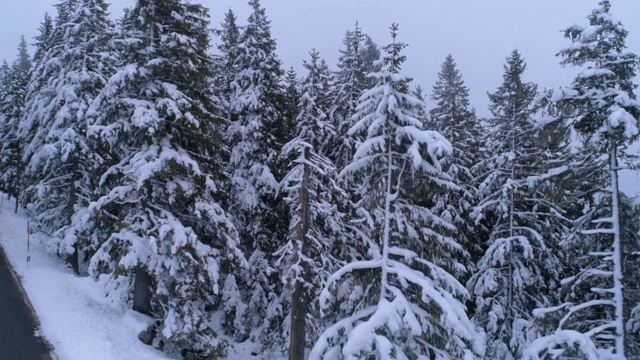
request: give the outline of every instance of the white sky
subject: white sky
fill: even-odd
[[[519,49],[529,64],[525,78],[539,84],[540,88],[567,84],[573,78],[574,72],[559,65],[555,54],[568,43],[560,31],[571,24],[586,24],[586,17],[597,4],[599,0],[451,0],[445,1],[402,0],[262,0],[272,24],[272,32],[278,43],[278,52],[286,68],[293,66],[300,71],[302,62],[312,47],[317,48],[331,66],[335,64],[344,34],[358,19],[364,31],[380,44],[389,42],[388,29],[393,21],[400,25],[400,40],[409,44],[404,71],[429,92],[445,55],[452,53],[470,90],[472,104],[480,115],[488,116],[486,92],[495,90],[502,80],[502,67],[505,57],[515,48]],[[30,41],[37,33],[37,27],[45,12],[55,13],[50,4],[57,0],[3,0],[0,10],[0,59],[13,61],[20,35],[24,34]],[[640,52],[640,0],[611,0],[613,16],[622,21],[630,33],[627,43],[632,51]],[[242,24],[250,12],[245,0],[200,0],[211,9],[212,26],[218,27],[227,9],[232,7]],[[621,178],[625,192],[640,194],[640,174],[627,172]],[[111,0],[111,11],[114,17],[120,16],[124,7],[133,5],[135,0]]]

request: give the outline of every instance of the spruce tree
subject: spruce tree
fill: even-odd
[[[370,36],[365,34],[364,40],[363,57],[363,62],[365,74],[369,74],[380,71],[382,68],[379,62],[381,58],[381,50],[375,42]],[[375,80],[371,77],[367,76],[365,80],[367,81],[367,88],[372,88],[375,84]]]
[[[288,222],[287,217],[280,214],[277,194],[278,186],[278,158],[283,142],[275,134],[282,119],[282,72],[280,60],[276,57],[276,41],[271,37],[270,22],[259,0],[250,0],[252,12],[240,36],[235,63],[236,73],[232,84],[231,112],[233,120],[226,131],[230,147],[230,158],[227,168],[230,178],[228,209],[240,234],[243,248],[248,257],[249,273],[243,274],[241,287],[246,295],[245,300],[249,308],[254,310],[246,321],[251,329],[261,329],[260,341],[271,342],[268,337],[281,327],[284,315],[280,299],[282,284],[277,273],[273,269],[275,258],[274,254],[284,240]]]
[[[359,240],[361,244],[352,244],[352,252],[362,251],[329,277],[320,297],[321,308],[326,311],[337,309],[341,318],[324,332],[312,350],[310,359],[345,359],[362,358],[393,359],[431,356],[446,359],[470,359],[482,351],[482,346],[461,302],[468,294],[463,286],[441,265],[442,259],[456,259],[454,253],[461,248],[454,239],[441,235],[437,230],[453,227],[417,203],[407,185],[424,180],[447,182],[447,175],[442,173],[439,159],[445,154],[451,152],[451,144],[435,131],[424,130],[423,120],[418,119],[415,111],[420,102],[408,93],[411,79],[400,74],[401,66],[405,59],[401,52],[406,45],[397,41],[398,26],[394,24],[391,28],[393,43],[384,48],[383,70],[373,75],[377,85],[366,91],[360,100],[355,117],[356,123],[348,133],[366,131],[366,140],[357,148],[352,162],[344,169],[344,173],[360,173],[363,179],[362,196],[358,205],[365,218]]]
[[[297,119],[299,112],[299,105],[301,94],[301,81],[298,77],[296,72],[292,66],[285,74],[285,80],[284,107],[283,116],[285,121],[281,122],[285,125],[283,130],[287,132],[286,136],[292,139],[297,135]]]
[[[484,232],[481,226],[476,226],[470,216],[478,198],[473,169],[482,158],[481,150],[482,130],[474,111],[470,106],[469,99],[469,89],[466,87],[453,57],[448,55],[442,65],[436,83],[433,87],[431,98],[435,103],[435,107],[430,110],[430,124],[439,132],[452,143],[454,151],[451,157],[446,159],[444,166],[446,172],[458,186],[457,190],[444,192],[436,196],[431,195],[431,200],[434,204],[433,211],[439,214],[449,222],[456,226],[455,236],[465,249],[477,256],[480,251],[479,244],[483,241],[482,237]],[[465,264],[468,275],[472,271],[475,265],[470,257]]]
[[[44,55],[49,45],[50,40],[54,29],[54,21],[48,13],[45,13],[44,17],[43,22],[40,23],[39,31],[39,35],[35,37],[36,42],[33,44],[36,48],[35,52],[33,57],[34,63],[38,63]]]
[[[234,94],[231,86],[236,74],[236,62],[240,33],[240,29],[237,23],[237,17],[230,8],[225,15],[224,21],[221,24],[221,28],[215,31],[221,41],[218,47],[219,54],[214,58],[215,64],[214,68],[216,72],[213,83],[215,95],[220,104],[222,112],[222,116],[231,122],[231,100]]]
[[[282,182],[283,191],[287,194],[285,199],[291,210],[291,223],[287,242],[279,251],[280,259],[279,264],[284,270],[291,295],[290,304],[290,336],[289,359],[304,359],[306,346],[308,337],[315,341],[320,323],[317,313],[312,312],[312,300],[317,299],[323,281],[327,276],[327,272],[334,270],[337,261],[331,257],[335,241],[343,231],[343,214],[339,213],[336,204],[336,198],[343,196],[336,181],[337,173],[335,166],[327,156],[330,142],[335,135],[335,131],[329,120],[328,111],[330,104],[328,95],[330,73],[321,60],[317,51],[313,50],[309,62],[305,61],[304,66],[308,73],[302,84],[299,107],[300,112],[297,118],[297,136],[282,148],[285,156],[293,158],[292,166]],[[307,328],[311,333],[307,337]]]
[[[352,118],[362,92],[368,87],[369,83],[367,76],[370,69],[366,67],[365,50],[367,36],[357,22],[354,30],[346,33],[343,41],[344,49],[340,50],[340,57],[337,65],[338,69],[335,78],[335,89],[332,99],[333,105],[329,112],[334,126],[338,132],[331,157],[340,171],[352,160],[355,149],[355,144],[359,139],[359,133],[354,136],[347,135],[348,131],[353,125]]]
[[[4,103],[8,92],[11,85],[11,68],[9,64],[6,60],[3,60],[2,64],[0,67],[0,104]],[[4,114],[0,112],[0,129],[3,133],[0,133],[0,138],[4,136],[4,132],[9,130],[7,124],[8,118]],[[0,191],[7,193],[8,192],[4,185],[0,181]]]
[[[22,125],[23,134],[26,144],[24,157],[27,163],[23,180],[24,189],[22,200],[32,208],[32,218],[35,228],[53,236],[49,247],[62,256],[68,258],[76,272],[80,272],[80,265],[84,265],[86,258],[97,249],[97,245],[88,237],[77,234],[71,224],[73,216],[87,207],[90,201],[95,200],[98,179],[96,175],[103,160],[100,152],[88,138],[86,113],[90,105],[115,70],[117,59],[111,43],[115,34],[113,23],[108,19],[107,4],[100,0],[79,0],[74,5],[73,11],[59,21],[52,35],[60,37],[60,41],[43,47],[42,57],[37,62],[37,71],[53,61],[57,64],[54,72],[50,72],[47,77],[34,77],[33,81],[46,81],[46,84],[31,83],[29,88],[37,91],[29,93],[28,110]],[[42,38],[46,36],[47,27],[43,25]]]
[[[566,288],[564,301],[557,307],[539,310],[537,314],[558,319],[557,327],[552,333],[535,341],[527,355],[529,359],[539,359],[551,354],[555,356],[580,354],[584,357],[626,359],[638,353],[628,335],[627,323],[631,306],[627,287],[629,272],[624,267],[632,249],[624,228],[623,211],[625,205],[619,187],[619,171],[631,161],[625,150],[638,136],[638,120],[640,116],[640,103],[636,99],[634,79],[639,61],[638,55],[627,51],[625,41],[628,33],[620,22],[612,19],[610,2],[605,0],[588,16],[588,26],[574,25],[565,30],[565,36],[573,43],[559,52],[563,65],[578,67],[581,71],[570,85],[554,90],[550,100],[561,110],[557,119],[580,135],[581,143],[577,159],[569,166],[584,173],[596,174],[587,185],[586,202],[593,206],[583,208],[581,216],[576,219],[573,234],[564,241],[566,251],[576,253],[577,273],[563,281]]]
[[[7,61],[3,59],[2,65],[0,65],[0,103],[2,103],[3,102],[6,95],[7,94],[10,83],[10,67]]]
[[[40,33],[36,38],[36,47],[32,72],[25,100],[25,112],[20,127],[20,136],[25,143],[34,143],[33,138],[39,130],[47,128],[46,120],[52,117],[47,115],[52,111],[49,107],[56,95],[56,90],[53,86],[63,72],[60,60],[64,48],[63,39],[68,28],[63,27],[68,22],[76,7],[78,0],[62,0],[55,5],[57,12],[56,16],[53,20],[46,14],[44,20],[39,29]],[[27,146],[26,153],[32,152]],[[42,136],[47,133],[41,131]]]
[[[0,113],[2,117],[0,132],[0,188],[16,199],[15,209],[16,213],[18,209],[18,198],[21,187],[21,178],[24,170],[23,153],[23,146],[19,133],[19,126],[24,113],[25,97],[31,73],[31,59],[28,53],[26,40],[23,36],[18,47],[18,55],[11,67],[5,74],[4,79],[6,86],[0,106]]]
[[[225,346],[217,331],[218,319],[211,314],[220,304],[220,289],[224,270],[246,265],[238,246],[238,235],[230,219],[220,204],[221,164],[216,161],[220,144],[214,140],[217,128],[210,97],[212,60],[209,54],[209,16],[205,7],[196,2],[179,0],[150,1],[138,0],[123,25],[124,65],[110,80],[87,112],[91,121],[88,131],[108,147],[109,167],[101,175],[100,184],[106,190],[104,195],[90,204],[83,223],[94,230],[91,236],[102,237],[101,246],[91,260],[90,271],[96,276],[107,274],[113,287],[120,286],[127,293],[133,292],[133,308],[157,319],[155,344],[161,341],[185,353],[193,352],[202,357],[220,356]]]
[[[526,346],[533,340],[533,310],[551,303],[558,278],[559,259],[554,251],[553,242],[556,238],[546,236],[548,228],[557,226],[561,219],[555,215],[560,212],[555,205],[546,200],[539,187],[528,179],[541,173],[540,155],[541,151],[536,145],[533,116],[537,110],[536,103],[537,85],[523,80],[526,63],[518,51],[514,50],[506,59],[502,85],[493,93],[489,94],[491,112],[490,127],[484,140],[492,150],[480,166],[483,172],[478,188],[480,200],[475,210],[477,223],[484,221],[490,224],[489,232],[484,254],[478,262],[476,271],[469,281],[468,287],[474,299],[477,310],[473,320],[487,331],[487,356],[492,359],[520,359]]]

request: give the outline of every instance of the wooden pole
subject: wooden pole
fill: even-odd
[[[29,263],[31,259],[30,258],[30,222],[28,222],[27,225],[27,263]]]

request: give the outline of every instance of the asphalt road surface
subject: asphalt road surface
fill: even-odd
[[[42,339],[35,337],[36,323],[31,312],[24,299],[8,267],[8,262],[1,248],[0,249],[0,360],[51,360],[48,346]]]

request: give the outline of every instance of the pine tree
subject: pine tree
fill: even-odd
[[[214,92],[223,112],[222,116],[231,122],[231,101],[234,94],[231,86],[236,74],[236,62],[240,33],[240,29],[237,24],[237,17],[233,11],[229,9],[225,16],[220,28],[216,32],[220,39],[220,43],[218,46],[219,55],[214,58],[216,74],[214,80]]]
[[[633,82],[639,61],[639,56],[626,50],[625,40],[628,33],[622,24],[612,18],[610,2],[605,0],[588,16],[589,26],[573,25],[565,30],[565,37],[573,42],[570,46],[560,51],[561,64],[578,67],[581,71],[570,85],[555,90],[550,99],[561,111],[558,120],[575,131],[581,138],[580,156],[571,166],[578,171],[600,174],[588,186],[588,196],[593,206],[585,208],[581,217],[576,220],[574,235],[567,238],[564,245],[567,251],[577,252],[578,272],[563,282],[567,288],[564,303],[554,308],[540,310],[539,314],[555,316],[558,320],[557,329],[552,333],[535,341],[527,355],[531,359],[539,359],[551,354],[555,356],[580,354],[584,357],[626,359],[637,353],[628,337],[627,323],[629,310],[625,284],[629,273],[624,267],[628,256],[625,247],[629,239],[625,236],[623,216],[624,203],[619,188],[618,172],[631,160],[624,150],[638,137],[638,120],[640,116],[640,105],[634,92],[637,87]]]
[[[243,249],[249,258],[249,273],[242,276],[244,282],[241,286],[247,296],[245,300],[250,309],[254,309],[247,320],[251,329],[261,328],[262,342],[270,342],[265,338],[281,327],[284,314],[280,302],[281,282],[273,268],[275,252],[282,243],[288,223],[287,216],[280,216],[277,194],[278,185],[277,172],[278,155],[283,144],[274,134],[282,122],[282,73],[281,64],[276,55],[276,42],[271,36],[270,23],[259,0],[250,0],[252,12],[240,36],[236,57],[236,74],[232,86],[231,108],[233,119],[227,131],[230,145],[230,160],[228,166],[230,180],[228,209],[241,236]]]
[[[52,117],[46,115],[52,111],[49,107],[51,101],[56,95],[56,90],[53,86],[54,82],[58,80],[60,75],[64,73],[59,60],[64,49],[63,38],[67,29],[63,25],[68,23],[75,9],[78,0],[63,0],[55,5],[58,14],[53,20],[46,14],[43,22],[40,27],[40,32],[36,39],[36,47],[32,72],[25,99],[25,113],[21,121],[19,134],[23,142],[28,144],[34,142],[33,138],[39,130],[47,128],[47,124],[42,122]],[[28,147],[25,152],[30,153]]]
[[[9,63],[4,59],[0,68],[0,104],[5,104],[5,99],[9,91],[11,84],[11,79],[10,75],[11,69]],[[4,137],[4,132],[9,130],[7,123],[8,119],[4,114],[0,112],[0,131],[2,131],[0,134],[0,138]],[[0,190],[4,193],[8,193],[7,188],[6,190],[4,186],[0,181]]]
[[[447,173],[459,187],[459,190],[445,192],[434,197],[431,193],[431,200],[434,204],[433,211],[439,214],[449,222],[456,226],[455,236],[467,251],[478,255],[481,250],[478,245],[482,242],[483,230],[481,226],[476,226],[470,215],[477,202],[477,190],[474,186],[475,175],[472,171],[482,158],[481,150],[482,130],[474,111],[470,108],[469,97],[469,89],[465,86],[460,72],[452,56],[448,55],[443,63],[436,83],[433,87],[431,98],[435,103],[435,107],[430,111],[430,123],[439,132],[452,143],[454,149],[451,157],[446,160],[444,166]],[[475,266],[470,258],[465,265],[469,274]]]
[[[18,210],[18,197],[20,193],[21,185],[20,181],[24,170],[24,163],[22,159],[23,147],[19,135],[19,128],[21,119],[24,113],[25,97],[31,72],[31,60],[28,52],[26,40],[23,36],[18,47],[18,57],[4,77],[6,85],[2,100],[0,104],[0,113],[2,117],[0,132],[1,149],[0,156],[0,188],[10,195],[16,198],[15,212]]]
[[[0,65],[0,103],[3,103],[6,95],[8,91],[10,83],[10,67],[7,61],[3,59],[2,65]]]
[[[91,260],[90,271],[96,276],[107,273],[113,287],[124,287],[125,293],[133,292],[133,308],[157,318],[157,342],[166,339],[172,347],[204,357],[221,355],[224,345],[216,330],[220,326],[212,313],[220,305],[221,287],[225,269],[246,266],[238,246],[238,235],[231,221],[220,204],[220,164],[216,162],[219,143],[213,141],[217,128],[210,97],[212,60],[209,54],[208,11],[199,3],[180,0],[153,1],[139,0],[124,23],[125,65],[111,78],[88,112],[92,121],[88,130],[109,148],[109,167],[101,176],[100,185],[106,189],[105,195],[89,205],[83,224],[94,230],[91,236],[102,237],[101,246]],[[222,291],[233,290],[225,286]]]
[[[40,25],[39,30],[39,35],[35,37],[36,42],[33,44],[36,48],[35,52],[33,57],[34,63],[38,63],[44,55],[49,45],[50,40],[54,29],[54,21],[48,13],[45,13],[43,21]]]
[[[354,30],[346,33],[343,41],[344,49],[340,50],[340,57],[337,65],[338,69],[335,78],[335,92],[332,97],[333,106],[329,112],[334,126],[338,132],[331,157],[340,171],[352,160],[355,149],[355,143],[359,140],[358,136],[348,136],[348,131],[353,125],[352,118],[362,92],[368,87],[369,81],[367,77],[369,69],[365,63],[365,50],[367,35],[363,33],[357,22]]]
[[[300,104],[300,112],[297,118],[297,136],[282,148],[285,156],[293,158],[292,166],[282,182],[283,190],[287,195],[285,199],[291,210],[291,222],[287,243],[278,251],[281,258],[279,262],[287,277],[288,288],[292,288],[290,301],[291,309],[289,318],[291,326],[290,337],[289,359],[304,359],[307,338],[316,339],[319,326],[319,318],[311,310],[312,300],[317,299],[322,282],[327,276],[328,271],[334,270],[336,260],[331,258],[333,243],[343,231],[343,215],[337,211],[335,198],[342,196],[340,189],[336,182],[337,174],[336,168],[327,156],[331,139],[336,135],[328,117],[328,111],[330,104],[328,96],[330,73],[325,64],[320,60],[319,53],[313,49],[309,62],[305,61],[304,66],[309,73],[302,84]],[[307,328],[312,332],[307,337]]]
[[[55,72],[50,72],[46,78],[34,77],[34,81],[46,80],[46,84],[30,84],[30,88],[37,91],[29,93],[28,110],[21,128],[26,144],[24,157],[27,163],[23,180],[24,191],[22,201],[31,205],[34,228],[54,236],[49,246],[61,256],[67,257],[78,274],[85,260],[77,255],[89,255],[97,250],[97,245],[90,238],[78,235],[71,226],[73,216],[95,199],[95,190],[99,179],[95,176],[103,160],[97,148],[88,140],[86,111],[115,70],[116,55],[111,48],[111,42],[114,35],[114,25],[108,18],[107,5],[101,0],[81,0],[73,5],[73,11],[58,23],[51,35],[60,37],[60,42],[50,45],[42,44],[44,52],[37,64],[37,68],[48,67],[47,63],[56,63]],[[43,25],[42,39],[46,37],[47,27]]]
[[[359,258],[355,258],[330,276],[320,297],[321,306],[326,312],[333,303],[340,305],[342,318],[324,332],[312,350],[310,359],[346,359],[374,357],[378,359],[403,359],[430,356],[445,359],[470,359],[482,351],[482,346],[461,302],[468,295],[463,285],[438,264],[461,248],[453,239],[439,234],[438,229],[453,227],[415,202],[405,186],[423,179],[447,181],[440,168],[439,157],[451,151],[451,146],[438,132],[423,130],[423,124],[414,111],[422,104],[408,93],[411,79],[400,74],[401,66],[405,59],[401,52],[406,45],[397,41],[397,24],[391,27],[393,43],[384,48],[383,70],[373,75],[378,84],[364,93],[357,108],[356,123],[350,130],[350,134],[366,129],[367,138],[356,150],[353,161],[344,169],[346,173],[360,172],[364,180],[359,206],[366,217],[363,228],[360,248],[364,248]]]
[[[301,82],[292,66],[285,74],[285,85],[284,102],[285,104],[283,113],[285,121],[283,121],[284,129],[287,133],[286,136],[292,139],[297,135],[296,126],[297,128],[297,119],[299,112],[299,105],[301,94]]]
[[[487,331],[487,357],[493,359],[520,359],[526,346],[533,340],[533,309],[550,304],[558,278],[559,259],[554,251],[553,242],[557,238],[548,236],[548,228],[557,228],[562,219],[555,215],[562,211],[546,199],[540,189],[530,178],[538,175],[542,170],[540,162],[540,150],[536,144],[533,115],[536,111],[537,86],[522,80],[527,65],[518,51],[514,50],[506,60],[502,84],[495,93],[489,94],[491,112],[490,127],[484,140],[492,151],[479,167],[485,172],[478,187],[480,199],[476,208],[477,222],[484,220],[490,224],[489,235],[484,254],[478,263],[476,272],[469,281],[468,286],[477,307],[474,321]]]
[[[379,47],[370,36],[365,34],[364,40],[363,57],[364,72],[367,74],[366,81],[367,79],[367,88],[372,88],[375,84],[375,80],[367,75],[381,70],[382,68],[378,61],[381,59],[381,52]]]

